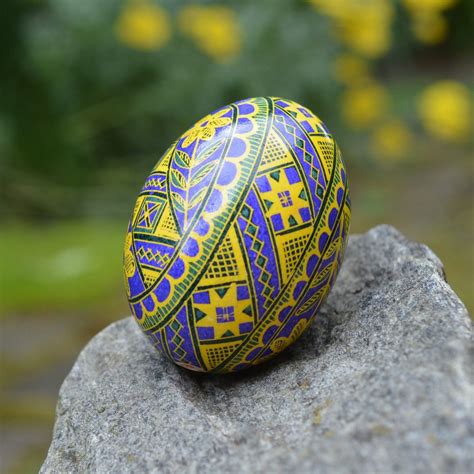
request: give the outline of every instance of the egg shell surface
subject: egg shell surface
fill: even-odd
[[[175,363],[190,370],[219,373],[238,371],[270,359],[294,342],[310,324],[334,283],[344,254],[351,215],[346,172],[338,146],[323,122],[308,109],[290,100],[270,97],[256,97],[236,102],[216,110],[199,121],[168,148],[149,175],[138,197],[127,231],[124,253],[124,273],[128,299],[135,318],[150,342]]]

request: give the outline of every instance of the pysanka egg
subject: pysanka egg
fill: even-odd
[[[305,107],[287,99],[260,97],[237,102],[221,108],[201,119],[166,150],[146,180],[137,200],[128,228],[124,252],[124,270],[129,303],[137,321],[150,342],[175,363],[191,370],[220,373],[240,370],[267,360],[293,343],[308,327],[335,281],[345,248],[350,218],[350,205],[345,168],[336,142],[322,121]]]

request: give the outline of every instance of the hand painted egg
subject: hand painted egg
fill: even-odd
[[[156,164],[139,195],[128,229],[124,254],[124,270],[129,302],[136,319],[150,342],[177,364],[192,370],[211,372],[237,371],[267,360],[293,343],[309,325],[328,293],[336,278],[346,243],[350,218],[350,203],[345,170],[338,147],[325,125],[307,108],[287,99],[259,97],[230,104],[204,117],[172,144]]]

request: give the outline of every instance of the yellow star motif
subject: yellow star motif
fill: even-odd
[[[223,127],[231,123],[231,119],[227,117],[222,116],[229,111],[227,108],[214,115],[209,115],[197,123],[184,135],[185,137],[182,146],[185,148],[197,139],[205,140],[209,140],[214,137],[217,128]]]

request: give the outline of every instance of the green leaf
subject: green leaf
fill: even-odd
[[[216,151],[226,138],[223,138],[206,147],[204,150],[200,151],[194,159],[193,164],[196,165],[203,162]]]
[[[182,196],[178,193],[177,192],[171,192],[172,202],[175,209],[181,212],[185,212],[185,201]]]
[[[184,168],[188,168],[191,160],[188,154],[182,151],[178,150],[176,150],[174,157],[175,163]]]
[[[175,169],[174,169],[172,170],[171,171],[171,180],[173,185],[180,189],[185,189],[186,187],[186,179],[183,174],[179,171]]]
[[[188,209],[192,209],[193,208],[200,202],[201,202],[206,192],[206,188],[203,188],[195,195],[189,203],[188,205]]]
[[[310,286],[312,288],[318,286],[324,279],[328,277],[332,270],[332,265],[328,265],[324,270],[320,272]]]
[[[190,187],[191,187],[197,184],[203,180],[212,170],[216,165],[217,164],[216,160],[205,165],[197,171],[197,173],[193,176],[192,177],[190,181]]]

